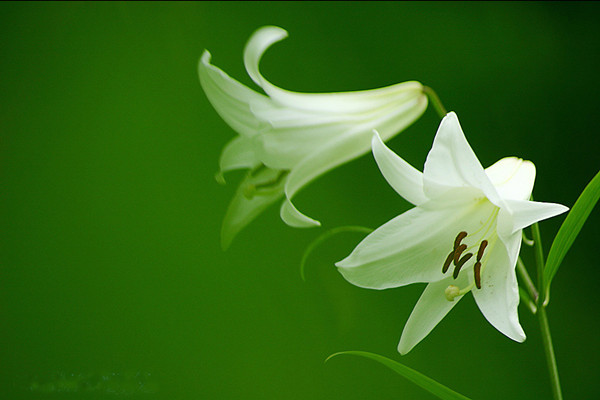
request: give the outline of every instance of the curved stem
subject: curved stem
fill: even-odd
[[[329,238],[339,233],[348,232],[356,232],[369,234],[373,232],[373,229],[365,227],[359,226],[343,226],[341,227],[337,227],[325,232],[318,237],[309,244],[304,253],[301,260],[300,267],[300,272],[302,280],[306,282],[305,275],[305,267],[308,257],[313,251],[316,247]]]
[[[433,106],[440,117],[441,118],[445,117],[447,113],[447,111],[443,105],[439,97],[433,89],[427,86],[423,86],[423,93],[427,95],[429,98]]]
[[[538,287],[543,288],[543,272],[545,264],[541,239],[541,236],[538,223],[536,223],[531,226],[533,236],[535,257],[537,268],[537,279]],[[544,295],[542,290],[538,297],[538,304],[543,305],[543,297]]]
[[[529,275],[525,266],[520,256],[517,261],[517,271],[522,280],[532,300],[537,304],[538,296],[538,291]]]
[[[555,400],[563,400],[560,384],[556,360],[552,342],[548,320],[544,304],[544,291],[541,291],[537,299],[538,309],[537,313],[540,326],[548,370],[550,375],[553,396]],[[538,224],[536,223],[532,225],[533,239],[535,243],[535,257],[537,266],[538,280],[538,287],[543,287],[543,281],[544,259],[540,232]]]

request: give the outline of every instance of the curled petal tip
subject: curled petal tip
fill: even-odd
[[[275,37],[285,38],[289,35],[287,31],[284,29],[280,27],[273,25],[267,25],[257,29],[251,36],[251,38],[258,34],[267,34],[272,35]]]
[[[210,63],[212,57],[211,53],[207,50],[205,49],[202,54],[200,60],[199,65],[202,66],[208,66]]]

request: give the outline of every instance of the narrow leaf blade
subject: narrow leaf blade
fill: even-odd
[[[544,271],[544,280],[545,300],[544,305],[547,305],[549,301],[549,294],[551,282],[555,275],[561,263],[577,236],[592,210],[600,198],[600,173],[599,171],[586,187],[568,214],[565,220],[559,230],[553,242],[549,253]]]
[[[437,397],[444,400],[468,400],[470,399],[452,390],[432,379],[402,364],[382,356],[372,353],[360,351],[346,351],[333,354],[327,360],[339,355],[354,355],[364,357],[378,362],[389,368],[422,388],[428,391]]]

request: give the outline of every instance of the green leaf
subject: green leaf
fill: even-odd
[[[358,351],[346,351],[342,352],[336,353],[328,357],[326,361],[336,356],[344,354],[360,356],[374,360],[386,366],[407,379],[438,397],[438,398],[446,400],[468,400],[470,399],[452,390],[432,379],[402,364],[382,356],[368,352]]]
[[[586,187],[568,214],[565,220],[559,230],[553,242],[549,253],[544,271],[544,280],[545,298],[544,305],[547,305],[549,301],[550,285],[563,259],[570,248],[595,205],[598,201],[600,197],[600,173],[599,171]]]
[[[371,233],[374,230],[369,228],[358,226],[344,226],[342,227],[334,228],[325,232],[319,236],[309,244],[305,251],[301,260],[300,269],[300,273],[302,278],[305,282],[305,268],[306,262],[309,256],[314,250],[316,247],[329,238],[337,234],[347,232]]]

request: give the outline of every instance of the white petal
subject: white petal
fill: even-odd
[[[205,51],[202,56],[198,68],[200,82],[207,97],[215,109],[224,120],[228,124],[237,132],[245,136],[252,136],[257,134],[264,126],[264,121],[260,121],[252,112],[250,108],[250,104],[260,104],[263,108],[268,107],[270,100],[265,96],[252,90],[233,79],[220,69],[209,63],[211,58],[209,52]]]
[[[259,163],[252,145],[252,140],[246,137],[238,136],[229,142],[222,151],[220,159],[220,168],[221,172],[237,169],[252,168],[256,167]]]
[[[559,204],[553,203],[538,202],[526,200],[515,200],[505,199],[506,208],[500,210],[498,222],[498,234],[502,237],[512,234],[539,221],[556,216],[569,210],[568,207]]]
[[[412,101],[401,104],[392,104],[382,108],[361,114],[358,118],[349,114],[341,115],[330,115],[326,118],[322,115],[306,116],[303,125],[297,121],[291,121],[290,125],[286,126],[282,123],[264,130],[257,139],[259,141],[258,156],[264,163],[272,168],[283,169],[291,169],[306,157],[310,157],[321,148],[329,146],[336,141],[342,141],[359,136],[367,136],[367,140],[360,139],[361,143],[349,157],[344,157],[344,162],[362,155],[370,150],[371,146],[370,139],[373,129],[377,129],[385,141],[403,130],[415,121],[423,112],[428,104],[425,97],[415,96]],[[342,163],[337,162],[334,167]]]
[[[346,135],[332,142],[305,158],[292,169],[288,177],[285,189],[287,199],[289,203],[285,202],[282,206],[280,214],[282,218],[288,225],[298,227],[319,226],[319,222],[304,215],[297,210],[291,202],[292,197],[303,187],[311,181],[322,174],[360,155],[365,152],[369,145],[370,133],[364,132],[359,132],[352,135]]]
[[[461,274],[455,281],[451,276],[440,281],[428,284],[414,308],[404,328],[398,347],[398,351],[403,355],[407,354],[411,349],[430,333],[433,329],[462,298],[464,296],[458,296],[452,301],[447,300],[445,293],[445,289],[450,285],[461,287],[467,286],[468,282],[465,274]]]
[[[248,74],[256,84],[262,87],[264,80],[259,70],[259,63],[265,51],[273,44],[286,38],[288,35],[287,31],[279,27],[273,26],[265,26],[258,29],[252,34],[247,43],[244,50],[244,64]]]
[[[420,99],[409,109],[400,108],[401,116],[394,113],[384,115],[367,125],[359,125],[331,140],[324,145],[315,149],[299,161],[297,165],[293,165],[286,185],[286,196],[287,200],[282,206],[280,214],[282,218],[288,225],[300,227],[319,226],[319,222],[300,213],[291,202],[292,197],[302,188],[314,179],[326,172],[366,153],[371,148],[371,138],[373,127],[378,127],[383,138],[387,139],[404,129],[422,114],[428,102]],[[268,167],[286,168],[285,158],[275,152],[272,158],[268,158],[265,154],[260,154],[260,158]]]
[[[483,258],[485,265],[482,269],[481,276],[481,289],[474,288],[472,292],[478,306],[487,321],[506,336],[518,342],[523,342],[526,337],[519,322],[518,316],[519,292],[515,272],[516,258],[521,241],[521,235],[517,232],[508,241],[508,246],[513,256],[509,256],[501,241],[497,241],[488,251],[487,259]]]
[[[501,206],[501,201],[495,189],[465,137],[455,113],[451,112],[444,117],[436,134],[432,148],[428,155],[425,163],[423,179],[424,183],[424,191],[428,198],[438,197],[451,188],[460,187],[472,187],[480,189],[495,205]]]
[[[507,157],[498,161],[486,169],[485,171],[501,197],[506,199],[525,200],[529,199],[533,188],[536,172],[534,164],[530,161],[526,161],[516,157]]]
[[[350,114],[358,112],[362,112],[366,109],[382,107],[391,103],[402,103],[411,99],[416,93],[423,97],[422,90],[422,85],[418,82],[411,81],[373,90],[367,90],[351,92],[331,93],[297,93],[280,88],[267,81],[260,73],[259,64],[264,52],[273,44],[287,37],[287,32],[281,28],[273,26],[266,26],[257,30],[250,38],[244,50],[244,62],[249,75],[269,96],[277,102],[288,107],[322,113],[345,113]]]
[[[452,251],[455,237],[462,231],[471,232],[477,231],[493,212],[494,206],[489,202],[478,202],[469,197],[464,198],[465,190],[455,190],[447,193],[443,202],[429,201],[422,206],[411,209],[383,225],[365,238],[348,257],[335,264],[346,280],[357,286],[376,289],[383,289],[401,286],[417,282],[432,282],[444,279],[442,267],[448,255]],[[471,245],[468,240],[462,242]]]
[[[372,150],[376,161],[385,179],[396,192],[408,201],[415,205],[418,205],[428,200],[423,191],[423,184],[422,173],[401,158],[388,148],[382,141],[376,131],[372,140]]]
[[[321,225],[320,222],[301,213],[294,205],[290,200],[286,198],[282,204],[280,210],[280,217],[287,225],[298,228],[304,228],[317,227]]]
[[[248,185],[255,184],[276,179],[280,171],[265,168],[252,175],[249,173],[239,186],[228,208],[222,225],[221,238],[221,244],[224,249],[228,248],[231,242],[238,233],[255,218],[270,205],[283,197],[285,180],[282,181],[249,198],[244,195]]]

